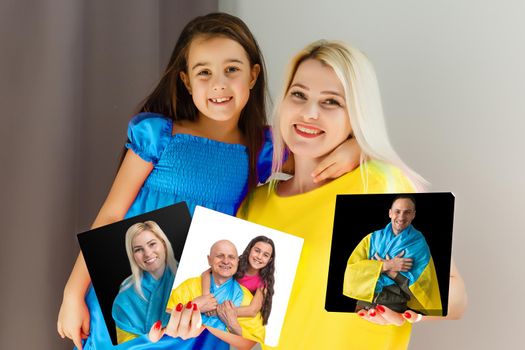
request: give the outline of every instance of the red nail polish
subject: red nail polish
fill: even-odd
[[[196,311],[198,310],[197,305],[195,302],[193,305],[193,310]]]
[[[361,317],[365,316],[365,313],[363,311],[359,311],[361,312],[358,312],[358,315]]]
[[[176,306],[176,311],[180,312],[181,310],[182,312],[183,306],[183,305],[184,304],[180,303]]]
[[[192,307],[192,303],[193,302],[189,301],[186,306],[187,309],[191,309]]]
[[[381,305],[377,305],[376,308],[376,309],[379,313],[383,313],[385,312],[385,308]]]
[[[374,311],[370,311],[369,314],[369,316],[373,317],[376,316],[376,312]]]
[[[405,312],[404,315],[405,318],[410,319],[412,316],[409,312]]]
[[[155,330],[159,330],[160,329],[162,324],[160,320],[159,320],[155,322],[154,327]]]

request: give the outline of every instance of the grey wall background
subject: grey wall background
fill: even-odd
[[[3,281],[0,290],[0,349],[69,349],[71,343],[59,340],[54,327],[63,288],[78,250],[75,233],[88,229],[113,180],[128,121],[138,103],[153,86],[167,60],[179,30],[191,18],[218,8],[242,17],[257,36],[266,57],[272,94],[279,90],[285,65],[292,54],[310,41],[323,37],[345,40],[368,52],[378,72],[389,129],[395,148],[411,166],[432,182],[434,191],[453,191],[457,197],[454,256],[467,284],[471,305],[462,321],[421,324],[415,328],[411,349],[488,349],[519,346],[525,281],[521,273],[524,230],[519,219],[525,210],[524,155],[525,106],[523,94],[525,43],[524,5],[519,1],[453,0],[343,1],[326,0],[321,3],[312,0],[218,1],[70,1],[62,0],[28,1],[3,0],[0,4],[0,125],[1,185],[0,215],[3,225],[0,244],[0,271]]]
[[[179,32],[191,18],[217,9],[217,0],[208,0],[195,2],[162,0],[79,1],[61,0],[29,1],[5,0],[0,2],[0,151],[1,159],[0,182],[2,186],[0,216],[3,226],[0,242],[0,272],[2,279],[0,290],[0,349],[72,349],[72,342],[60,340],[56,330],[56,320],[64,286],[79,250],[75,234],[89,229],[107,193],[117,169],[120,151],[126,139],[126,126],[137,105],[153,87],[168,60]]]
[[[522,1],[454,0],[343,1],[287,0],[245,1],[219,0],[219,9],[239,15],[254,32],[264,53],[269,72],[270,89],[274,95],[279,91],[285,67],[291,55],[311,41],[322,38],[343,40],[365,51],[374,63],[378,74],[388,126],[393,144],[405,161],[433,184],[432,191],[453,191],[456,196],[456,206],[453,254],[467,285],[470,305],[467,313],[461,321],[438,322],[416,325],[410,345],[412,349],[476,349],[521,348],[522,341],[524,305],[520,302],[525,290],[522,250],[525,240],[523,225],[525,182],[523,174],[525,170],[525,104],[523,82],[525,78],[525,23],[523,19],[525,5]]]

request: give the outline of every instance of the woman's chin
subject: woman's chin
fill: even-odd
[[[309,147],[300,146],[296,147],[288,147],[289,149],[296,159],[298,158],[300,159],[319,160],[326,155],[332,152],[333,150],[334,149],[329,150],[325,150],[321,149],[318,147]]]

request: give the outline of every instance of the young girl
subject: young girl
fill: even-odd
[[[236,309],[238,317],[253,317],[260,311],[263,319],[263,324],[266,325],[271,312],[274,289],[275,253],[275,246],[273,240],[265,236],[258,236],[251,240],[239,258],[238,270],[234,277],[237,282],[249,290],[254,296],[249,306],[241,306]],[[202,275],[202,285],[203,295],[210,295],[210,270],[206,270]]]
[[[166,70],[156,88],[145,100],[138,113],[129,124],[127,150],[108,196],[93,224],[94,228],[186,200],[191,213],[198,204],[233,216],[248,190],[254,188],[258,181],[264,181],[269,173],[269,160],[272,154],[266,122],[265,101],[265,76],[263,58],[254,37],[244,23],[239,18],[226,14],[215,13],[195,18],[185,26],[176,44]],[[60,336],[71,338],[78,348],[82,348],[81,339],[88,338],[85,347],[92,349],[112,348],[104,323],[100,307],[90,283],[90,279],[82,254],[78,258],[66,286],[57,324]],[[338,175],[340,168],[328,160],[316,174],[325,177],[332,173]],[[352,167],[358,155],[358,150],[346,165]],[[134,341],[129,341],[126,346],[134,345]],[[347,149],[341,155],[349,154]]]

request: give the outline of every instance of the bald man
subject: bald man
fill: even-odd
[[[191,278],[185,281],[172,291],[167,307],[169,312],[179,304],[184,304],[191,300],[198,305],[202,313],[203,325],[241,336],[247,339],[262,343],[264,339],[264,328],[260,313],[251,318],[242,317],[237,318],[234,307],[249,305],[252,299],[252,294],[244,287],[239,284],[233,277],[237,271],[239,258],[235,245],[227,240],[221,240],[216,242],[211,246],[208,261],[211,271],[210,295],[202,295],[202,276]],[[215,310],[220,311],[214,316],[209,316],[204,313]]]

